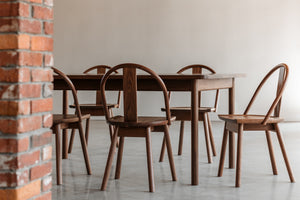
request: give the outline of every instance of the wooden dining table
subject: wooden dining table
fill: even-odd
[[[235,79],[244,75],[240,74],[165,74],[161,74],[159,75],[164,82],[168,90],[168,91],[183,92],[191,92],[191,115],[192,113],[191,122],[191,185],[199,185],[199,156],[198,129],[198,110],[199,104],[198,99],[200,91],[220,89],[228,89],[228,114],[234,114],[235,110]],[[103,75],[91,75],[81,74],[79,75],[72,74],[68,75],[77,90],[100,90],[100,82]],[[160,91],[160,88],[154,80],[148,75],[137,75],[138,87],[138,91]],[[57,76],[54,76],[54,90],[63,90],[63,105],[64,113],[68,112],[67,86],[62,79]],[[112,75],[110,79],[107,81],[106,90],[121,90],[123,78],[122,75]],[[235,168],[235,159],[234,155],[235,151],[235,140],[234,135],[231,131],[229,134],[229,168]],[[67,132],[64,132],[63,141],[64,141],[63,158],[67,158],[67,144],[68,140]]]

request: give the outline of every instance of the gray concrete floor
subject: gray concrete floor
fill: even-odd
[[[89,144],[89,152],[93,174],[89,176],[86,173],[78,135],[76,135],[76,139],[72,153],[67,160],[63,160],[62,164],[63,168],[63,185],[59,186],[56,185],[55,165],[55,158],[53,158],[53,181],[52,198],[68,200],[103,199],[116,200],[120,199],[125,200],[133,200],[137,199],[156,200],[168,199],[177,200],[192,199],[249,200],[257,199],[268,200],[300,200],[300,187],[299,183],[290,183],[289,178],[283,160],[275,134],[272,135],[279,176],[273,176],[264,132],[246,132],[243,138],[243,154],[242,165],[241,188],[234,188],[235,174],[235,170],[227,168],[227,161],[224,171],[223,177],[217,177],[219,155],[213,158],[213,164],[208,164],[205,150],[203,128],[199,122],[200,157],[199,164],[199,185],[195,186],[191,186],[190,151],[190,124],[186,123],[184,147],[182,156],[177,156],[177,150],[179,130],[179,122],[173,123],[170,129],[173,151],[178,181],[174,182],[171,179],[170,170],[166,156],[163,163],[158,162],[162,138],[162,133],[153,133],[152,137],[155,183],[156,189],[155,193],[148,193],[148,184],[145,143],[144,139],[140,138],[125,138],[124,153],[121,176],[119,180],[114,180],[115,161],[114,163],[106,192],[99,190],[101,184],[105,166],[110,142],[108,130],[106,123],[100,120],[92,120]],[[280,126],[286,146],[287,151],[296,181],[299,181],[300,169],[300,123],[282,123]],[[223,122],[213,122],[213,129],[218,155],[220,150],[223,128]]]

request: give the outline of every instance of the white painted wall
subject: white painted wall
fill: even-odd
[[[62,0],[54,0],[55,21],[54,46],[55,66],[68,73],[80,73],[89,66],[100,64],[114,65],[125,62],[135,62],[150,67],[158,73],[173,73],[185,65],[199,63],[211,66],[219,73],[245,73],[248,77],[238,79],[236,83],[236,112],[242,112],[257,85],[266,72],[278,63],[285,62],[290,66],[290,78],[283,100],[282,115],[287,120],[300,120],[300,92],[299,87],[300,67],[300,0],[294,0],[157,0],[74,0],[70,1]],[[265,107],[272,91],[269,87],[259,101],[260,105],[253,112],[259,112]],[[227,113],[227,92],[222,92],[219,113]],[[179,95],[172,104],[180,105],[184,102],[190,103],[186,95]],[[145,107],[141,112],[159,113],[159,111],[154,111],[149,107]],[[92,95],[85,95],[80,99],[87,102]],[[158,98],[150,98],[155,102],[161,104]],[[59,104],[60,99],[56,98],[55,107]],[[149,95],[143,99],[148,101]]]

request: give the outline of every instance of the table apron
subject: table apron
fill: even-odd
[[[224,89],[233,87],[234,78],[228,78],[224,79],[197,79],[196,82],[198,90],[205,90]],[[192,91],[193,80],[170,80],[166,79],[164,82],[166,86],[169,91]],[[100,80],[94,79],[90,80],[88,79],[71,79],[74,85],[77,90],[100,90]],[[155,80],[148,79],[144,80],[138,80],[138,84],[137,89],[140,91],[160,91],[161,89]],[[106,90],[122,90],[123,84],[122,80],[117,79],[107,80]],[[54,79],[54,90],[69,90],[66,84],[63,80],[59,79]]]

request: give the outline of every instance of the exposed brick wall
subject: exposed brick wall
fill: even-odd
[[[52,122],[52,71],[50,68],[53,64],[53,41],[52,37],[53,31],[53,0],[0,0],[0,200],[14,199],[47,200],[51,199],[51,191],[52,179],[51,175],[52,169],[51,159],[52,155],[52,149],[51,142],[52,134],[50,129]]]

